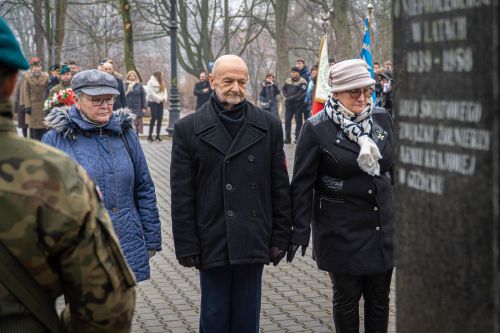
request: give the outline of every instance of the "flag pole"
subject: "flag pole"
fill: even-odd
[[[371,0],[369,0],[367,7],[368,12],[369,24],[369,31],[371,38],[372,40],[373,38],[372,31],[371,26],[372,28],[372,12],[374,8],[374,6]],[[371,45],[371,41],[370,39],[370,43]]]
[[[318,75],[314,86],[313,95],[312,102],[313,100],[311,113],[314,115],[323,109],[325,102],[327,101],[330,90],[328,83],[329,69],[328,44],[327,40],[328,34],[328,22],[330,17],[333,13],[333,11],[326,11],[326,10],[322,13],[321,18],[323,21],[322,27],[323,29],[323,34],[320,40],[320,44],[318,62]]]

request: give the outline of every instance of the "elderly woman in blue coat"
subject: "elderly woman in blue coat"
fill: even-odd
[[[116,79],[110,74],[94,70],[79,72],[70,83],[76,97],[75,105],[70,108],[56,108],[46,118],[45,123],[50,129],[44,136],[42,141],[65,152],[84,167],[100,188],[105,205],[111,217],[113,224],[126,258],[134,272],[138,281],[147,280],[150,276],[149,258],[161,249],[161,240],[160,223],[154,186],[148,168],[145,157],[136,134],[132,128],[133,116],[128,109],[113,110],[113,105],[118,92]]]

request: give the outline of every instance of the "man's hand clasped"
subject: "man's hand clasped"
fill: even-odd
[[[277,266],[281,260],[285,257],[286,251],[281,249],[277,247],[271,247],[270,250],[270,261],[274,264],[272,265]]]

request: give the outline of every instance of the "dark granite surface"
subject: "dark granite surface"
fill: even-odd
[[[399,143],[397,148],[398,162],[395,172],[397,287],[397,331],[402,333],[421,332],[500,332],[499,241],[498,191],[499,187],[499,159],[498,42],[498,1],[481,0],[475,1],[445,0],[440,1],[420,0],[393,0],[394,26],[395,100],[394,114]]]

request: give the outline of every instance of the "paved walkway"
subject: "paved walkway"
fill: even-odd
[[[200,299],[199,278],[196,270],[185,268],[179,265],[175,257],[171,230],[169,173],[171,142],[167,137],[163,142],[150,144],[142,139],[142,143],[155,184],[162,223],[163,251],[151,259],[152,280],[141,282],[138,288],[136,310],[132,332],[198,332],[199,303]],[[331,307],[331,288],[328,274],[317,269],[308,248],[306,257],[295,257],[293,264],[288,264],[283,260],[278,267],[266,266],[264,270],[261,319],[261,332],[334,332]],[[395,314],[394,293],[391,297],[390,324],[389,332],[395,332]],[[290,173],[295,145],[287,145],[286,150]],[[393,282],[392,291],[396,290]]]

